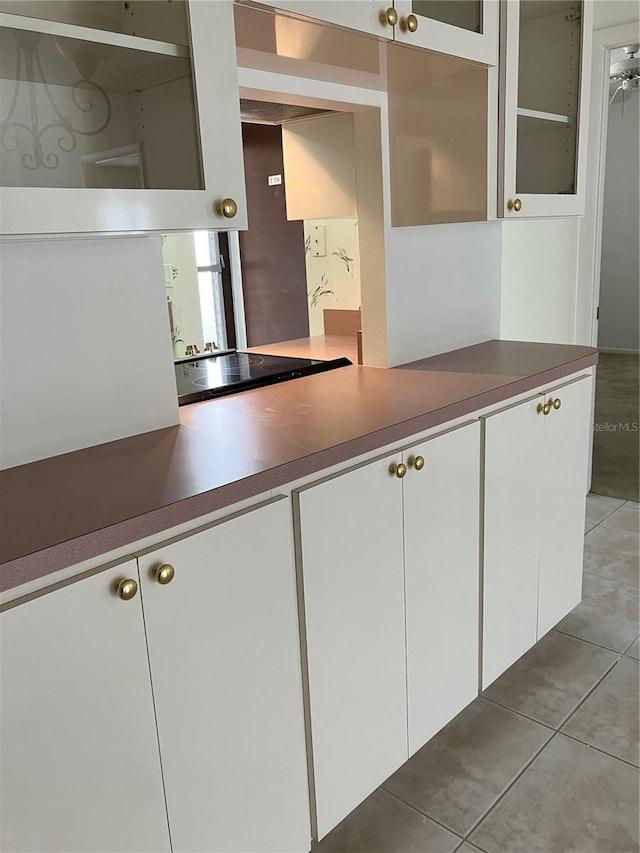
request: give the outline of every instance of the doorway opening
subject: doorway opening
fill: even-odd
[[[599,363],[596,375],[592,472],[592,492],[614,498],[638,502],[640,473],[639,456],[639,394],[640,305],[638,236],[640,232],[638,187],[640,183],[640,121],[638,85],[640,70],[637,43],[611,48],[605,51],[605,72],[607,76],[603,100],[602,152],[599,165],[602,170],[599,266],[597,273],[594,326],[594,344],[599,348]]]

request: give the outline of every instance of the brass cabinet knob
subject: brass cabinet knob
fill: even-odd
[[[117,596],[122,600],[129,600],[135,597],[139,586],[135,580],[128,578],[121,578],[116,581],[114,585],[114,589]]]
[[[379,18],[380,23],[384,26],[395,26],[398,20],[398,16],[397,12],[393,7],[389,7],[388,9],[380,11]]]
[[[409,467],[415,468],[415,470],[419,471],[423,469],[425,464],[425,459],[421,456],[410,456],[407,461]]]
[[[400,26],[403,31],[413,33],[417,31],[418,25],[418,19],[415,15],[411,14],[404,18],[400,19]]]
[[[522,203],[521,199],[517,198],[514,200],[509,200],[507,205],[508,209],[513,211],[518,212],[522,209]]]
[[[173,579],[175,574],[175,570],[173,566],[169,564],[162,564],[153,568],[152,573],[153,577],[159,584],[164,585],[170,583]]]
[[[238,209],[237,204],[232,198],[226,198],[216,203],[215,208],[217,214],[230,219],[236,216]]]
[[[537,412],[546,415],[550,413],[552,406],[551,401],[544,404],[540,403],[537,406]]]
[[[397,463],[392,463],[389,468],[389,473],[398,477],[398,478],[402,478],[406,475],[407,471],[407,467],[403,463],[395,464]]]
[[[552,405],[555,410],[559,410],[561,407],[561,402],[560,398],[555,398],[557,399],[552,400]]]

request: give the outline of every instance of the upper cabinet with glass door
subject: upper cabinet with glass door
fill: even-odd
[[[0,0],[0,233],[7,235],[164,231],[247,227],[232,3],[172,0]]]
[[[401,42],[462,58],[494,67],[498,62],[498,27],[499,15],[498,0],[394,0],[393,6],[398,19],[395,28],[395,39]]]
[[[588,92],[593,9],[591,0],[510,0],[502,6],[501,37],[504,49],[501,55],[501,80],[502,190],[499,194],[499,215],[509,218],[583,215],[584,209]]]
[[[357,30],[363,33],[389,39],[394,37],[394,22],[398,18],[394,13],[392,0],[342,0],[259,0],[260,5],[273,7],[278,10],[340,26]],[[251,0],[240,0],[248,5],[255,5]],[[392,13],[386,15],[390,8]]]

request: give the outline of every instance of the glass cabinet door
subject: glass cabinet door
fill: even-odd
[[[506,50],[501,111],[504,128],[504,189],[502,203],[504,216],[579,215],[583,209],[581,165],[584,140],[579,124],[586,102],[585,70],[589,64],[584,53],[591,41],[591,5],[578,0],[517,0],[506,5]]]
[[[0,0],[0,181],[2,188],[2,234],[230,227],[226,219],[212,194],[220,177],[219,200],[235,196],[244,207],[239,116],[231,2],[187,4],[186,0],[93,0]],[[222,106],[225,97],[232,110],[228,116]],[[232,148],[234,131],[237,137],[237,152]],[[242,227],[243,212],[235,222]]]
[[[496,65],[498,61],[498,0],[395,0],[394,7],[398,15],[395,31],[395,40],[489,65]]]

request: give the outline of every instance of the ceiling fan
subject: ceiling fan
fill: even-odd
[[[629,92],[638,91],[640,80],[640,62],[636,55],[640,49],[640,45],[636,43],[624,47],[625,58],[611,63],[609,79],[612,84],[619,83],[610,98],[609,104],[612,104],[618,93],[622,91],[624,101],[624,93]]]

